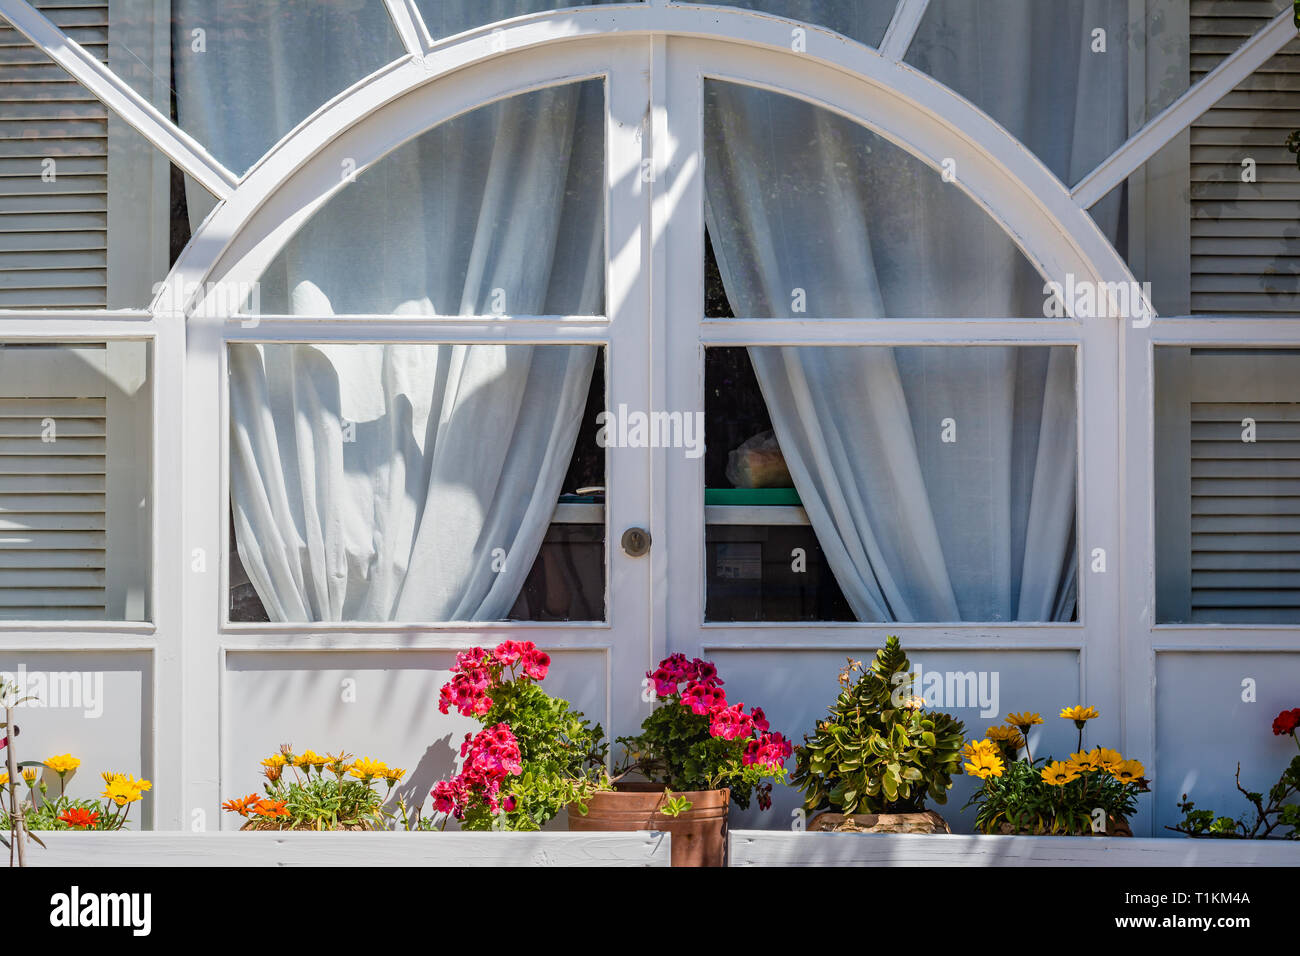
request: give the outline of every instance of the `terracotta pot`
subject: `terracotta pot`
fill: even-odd
[[[617,790],[596,793],[588,802],[586,816],[574,804],[569,807],[569,830],[577,832],[655,830],[671,833],[671,865],[675,867],[720,867],[726,865],[727,845],[727,824],[730,793],[728,789],[674,792],[674,797],[682,797],[691,802],[691,808],[674,818],[658,811],[666,800],[663,786],[645,783],[616,784]]]
[[[847,815],[830,812],[820,813],[813,817],[806,828],[810,832],[849,832],[923,834],[950,834],[951,830],[945,820],[934,811],[891,814],[859,814]]]

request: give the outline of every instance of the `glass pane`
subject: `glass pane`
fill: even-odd
[[[145,308],[189,237],[182,177],[163,154],[100,103],[57,64],[0,19],[0,309]],[[54,7],[45,11],[94,54],[107,62],[112,55],[106,44],[105,12],[88,8]],[[136,90],[166,109],[167,86],[156,87],[153,80],[136,85]]]
[[[432,37],[439,40],[482,26],[535,13],[559,9],[614,3],[641,2],[641,0],[417,0],[416,4]]]
[[[151,411],[150,344],[141,342],[63,344],[0,344],[0,621],[145,621],[150,619],[151,457]]]
[[[1066,183],[1076,184],[1129,138],[1288,5],[1291,0],[1176,0],[1150,0],[1143,19],[1130,21],[1130,0],[932,0],[906,59],[980,106],[1026,145]]]
[[[263,314],[598,315],[604,311],[604,121],[602,80],[593,80],[527,93],[471,111],[429,130],[359,173],[293,237],[268,268],[249,310]]]
[[[1061,180],[1076,183],[1125,141],[1129,133],[1129,0],[949,0],[932,0],[906,59],[911,65],[935,77],[981,107],[1031,149]],[[1186,46],[1186,32],[1171,31],[1171,39]]]
[[[1194,122],[1189,131],[1177,137],[1091,211],[1101,226],[1119,236],[1118,246],[1138,279],[1149,284],[1157,312],[1166,315],[1292,316],[1300,314],[1300,229],[1295,218],[1300,205],[1300,174],[1295,153],[1287,149],[1287,137],[1300,126],[1296,103],[1300,101],[1300,42],[1296,40]]]
[[[706,351],[708,620],[855,620],[875,622],[1071,621],[1076,619],[1076,357],[1069,347],[780,347]]]
[[[230,621],[291,622],[604,620],[604,451],[597,446],[597,410],[604,406],[604,377],[597,347],[509,345],[238,345],[230,347],[231,489]]]
[[[1155,417],[1157,618],[1159,623],[1300,624],[1300,350],[1226,350],[1167,346],[1156,348],[1156,413]]]
[[[785,95],[717,81],[705,81],[706,223],[724,297],[710,296],[708,315],[717,317],[782,318],[1042,317],[1045,313],[1043,280],[1006,233],[954,183],[944,181],[942,174],[866,128],[823,109]]]
[[[708,0],[710,5],[739,7],[763,12],[824,27],[872,47],[879,45],[893,16],[898,0]]]
[[[173,0],[170,39],[176,116],[182,128],[201,142],[221,163],[239,174],[247,170],[275,143],[333,96],[406,53],[383,3],[376,0]],[[154,0],[126,0],[110,25],[110,40],[116,30],[122,37],[128,61],[152,51],[157,43]]]

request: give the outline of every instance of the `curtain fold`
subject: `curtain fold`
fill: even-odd
[[[471,345],[249,344],[230,348],[231,504],[238,554],[272,621],[488,621],[507,616],[541,547],[575,445],[597,352],[592,346]],[[594,315],[603,313],[603,88],[597,80],[529,92],[458,116],[394,150],[345,186],[292,238],[259,280],[261,314]],[[268,4],[261,15],[269,30],[258,39],[264,59],[240,59],[242,75],[229,75],[229,58],[191,58],[180,81],[179,109],[186,128],[202,127],[215,154],[227,154],[264,134],[269,119],[253,110],[224,111],[203,89],[285,89],[275,74],[295,61],[304,40],[279,22],[278,4]],[[346,22],[312,24],[329,49],[350,50]]]

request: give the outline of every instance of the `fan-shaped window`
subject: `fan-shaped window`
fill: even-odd
[[[435,127],[354,176],[290,241],[265,272],[251,309],[265,314],[596,315],[604,313],[603,82],[594,80],[526,93],[475,110]]]

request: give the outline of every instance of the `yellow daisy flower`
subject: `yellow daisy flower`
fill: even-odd
[[[1060,713],[1061,718],[1074,721],[1077,727],[1082,728],[1084,722],[1088,720],[1095,719],[1100,716],[1096,708],[1089,706],[1077,706],[1063,709]]]
[[[1079,773],[1084,773],[1093,772],[1102,768],[1097,760],[1095,752],[1078,752],[1070,755],[1069,765]]]
[[[1024,745],[1023,735],[1013,726],[999,725],[987,728],[986,735],[988,739],[997,743],[1012,746],[1017,750]]]
[[[390,786],[394,785],[402,779],[406,771],[404,768],[389,768],[384,772],[384,777]]]
[[[1004,765],[1000,756],[984,752],[980,752],[973,755],[970,761],[963,766],[966,772],[983,780],[993,777],[999,777],[1003,774]]]
[[[350,768],[351,775],[364,781],[368,781],[374,778],[385,776],[387,769],[386,763],[368,758],[358,758]]]
[[[1062,786],[1076,779],[1079,775],[1076,769],[1062,761],[1054,761],[1047,764],[1041,771],[1041,776],[1046,783],[1052,786]]]
[[[57,773],[61,777],[74,770],[80,765],[80,760],[69,753],[50,757],[43,762],[44,766]]]
[[[1034,712],[1012,713],[1008,714],[1005,719],[1005,723],[1016,728],[1023,734],[1027,734],[1029,730],[1032,726],[1039,725],[1044,722],[1040,714]]]
[[[1097,765],[1103,770],[1108,770],[1112,767],[1124,761],[1123,756],[1117,751],[1098,746],[1093,752]]]
[[[29,767],[22,770],[22,777],[29,787],[35,784],[38,775],[38,771],[35,768]]]
[[[962,755],[969,759],[973,759],[978,755],[999,756],[999,751],[997,745],[987,739],[976,741],[967,741],[962,750]]]
[[[1144,776],[1144,767],[1138,760],[1125,760],[1109,768],[1109,773],[1117,780],[1123,783],[1133,783]]]
[[[128,784],[126,780],[120,778],[108,784],[101,796],[120,806],[141,800],[141,791],[138,787]]]
[[[261,763],[264,767],[282,768],[288,762],[286,757],[282,754],[276,753],[270,757],[262,760]]]

